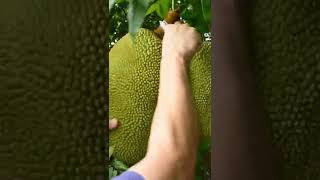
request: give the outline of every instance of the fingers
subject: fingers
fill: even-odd
[[[194,37],[192,37],[196,40],[197,46],[198,48],[202,43],[202,38],[200,34],[195,28],[191,26],[187,23],[186,23],[181,20],[179,21],[177,21],[173,24],[167,24],[163,25],[163,27],[164,33],[169,32],[174,32],[188,29],[194,32],[195,33],[192,33]]]
[[[185,26],[190,27],[189,24],[185,23],[182,21],[177,21],[173,24],[162,24],[161,28],[162,27],[165,33],[166,31],[167,30],[175,26],[180,26],[181,25]]]
[[[109,130],[111,130],[117,128],[118,124],[118,120],[114,118],[110,120],[109,121]]]
[[[164,32],[166,32],[168,28],[169,24],[164,24],[161,26]]]
[[[173,24],[179,25],[183,25],[189,27],[190,27],[190,25],[182,20],[178,21],[177,21]]]

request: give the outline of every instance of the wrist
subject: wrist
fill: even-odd
[[[161,70],[164,71],[172,70],[176,73],[180,74],[181,72],[185,73],[187,70],[189,63],[188,65],[188,61],[184,56],[177,54],[172,55],[168,56],[166,56],[162,57],[161,64]]]
[[[163,53],[162,58],[162,60],[160,60],[164,63],[174,63],[181,66],[187,66],[188,60],[187,56],[184,55],[180,53],[177,52],[168,54]]]

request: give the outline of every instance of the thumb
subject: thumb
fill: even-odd
[[[167,28],[167,24],[168,25],[165,21],[160,21],[160,26],[163,30],[165,32]]]
[[[110,120],[109,121],[109,130],[111,130],[117,128],[118,124],[118,120],[114,118]]]

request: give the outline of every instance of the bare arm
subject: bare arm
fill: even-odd
[[[188,64],[199,44],[200,38],[193,28],[180,24],[176,25],[167,25],[165,31],[163,43],[162,59],[160,71],[160,83],[158,101],[152,124],[147,155],[143,160],[130,169],[143,175],[146,179],[151,180],[176,179],[186,180],[194,178],[194,171],[199,132],[195,109],[193,102],[191,90],[188,78]]]
[[[214,64],[214,81],[213,126],[213,179],[222,180],[265,180],[272,180],[276,179],[276,167],[273,160],[271,147],[266,135],[265,126],[255,95],[249,67],[246,31],[246,17],[244,13],[248,12],[249,5],[246,0],[222,0],[224,1],[213,0],[213,12],[214,20],[213,24],[214,44],[213,54]]]

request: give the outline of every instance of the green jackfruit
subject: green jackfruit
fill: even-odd
[[[130,164],[137,162],[144,157],[146,150],[153,114],[156,107],[159,83],[159,76],[161,56],[161,41],[154,32],[141,28],[136,37],[136,43],[134,47],[131,38],[129,34],[120,39],[110,51],[109,56],[109,118],[118,118],[121,124],[118,129],[110,132],[109,140],[110,146],[115,146],[114,154],[118,159]],[[194,57],[190,66],[190,79],[195,102],[198,112],[200,118],[202,131],[204,136],[210,136],[211,118],[211,43],[205,42],[200,50]]]
[[[53,1],[39,0],[26,1],[16,0],[0,0],[0,180],[14,179],[35,180],[52,180],[105,179],[106,135],[107,131],[105,121],[107,103],[105,93],[105,58],[107,54],[105,50],[108,20],[107,10],[109,6],[105,0],[95,0],[91,1],[83,0],[57,0]]]
[[[320,10],[320,1],[314,0],[267,0],[257,0],[252,2],[252,8],[250,14],[250,24],[252,51],[252,61],[257,87],[262,101],[267,120],[270,122],[270,129],[273,136],[273,143],[282,160],[284,166],[283,173],[283,179],[290,180],[311,180],[320,179]]]

